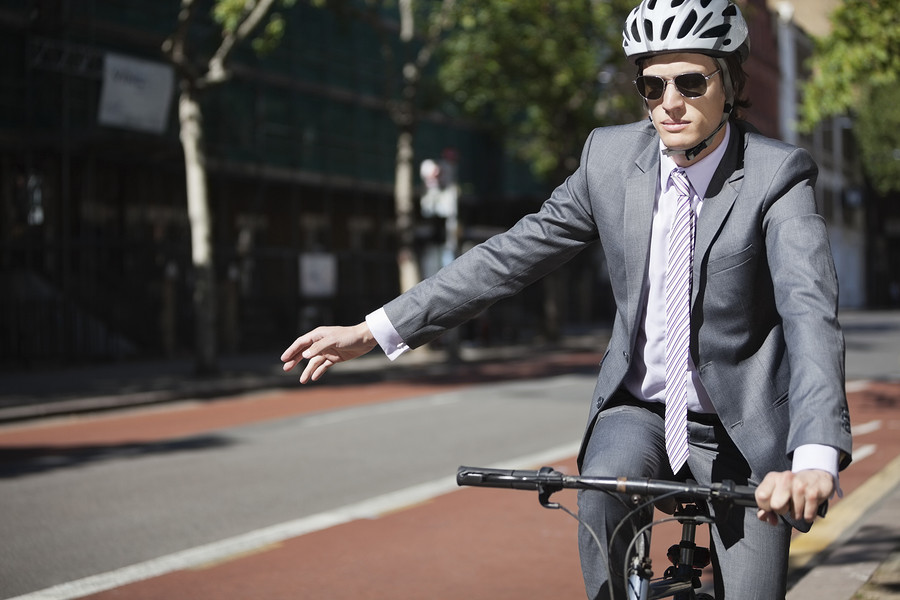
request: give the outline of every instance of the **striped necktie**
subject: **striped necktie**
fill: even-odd
[[[676,209],[668,239],[668,252],[665,282],[666,341],[665,354],[666,386],[665,440],[667,452],[673,473],[677,473],[685,463],[689,453],[687,435],[687,395],[688,361],[690,349],[690,307],[694,222],[691,200],[690,184],[683,170],[675,168],[670,175],[676,194]]]

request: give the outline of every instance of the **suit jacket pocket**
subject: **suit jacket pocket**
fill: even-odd
[[[707,274],[711,275],[737,267],[751,260],[756,255],[756,251],[753,244],[736,253],[723,257],[712,259],[708,262]]]
[[[774,409],[789,401],[789,392],[784,392],[777,398],[775,400],[772,405]]]

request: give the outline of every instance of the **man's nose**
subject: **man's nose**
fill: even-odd
[[[683,104],[684,99],[672,80],[665,80],[664,85],[663,97],[662,99],[664,107],[676,107]]]

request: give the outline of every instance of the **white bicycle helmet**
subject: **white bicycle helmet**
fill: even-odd
[[[749,54],[749,34],[747,25],[737,6],[729,0],[642,0],[639,6],[635,7],[627,18],[623,34],[623,48],[627,57],[636,62],[645,57],[661,53],[680,52],[695,52],[717,57],[723,57],[736,53],[742,63]]]

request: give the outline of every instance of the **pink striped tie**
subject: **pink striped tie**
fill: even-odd
[[[665,284],[666,340],[665,356],[666,370],[666,399],[665,430],[666,448],[673,473],[677,473],[685,463],[689,454],[687,434],[687,386],[690,337],[690,293],[691,287],[694,219],[691,204],[690,184],[683,170],[677,169],[671,172],[671,181],[677,193],[677,206],[669,237]]]

